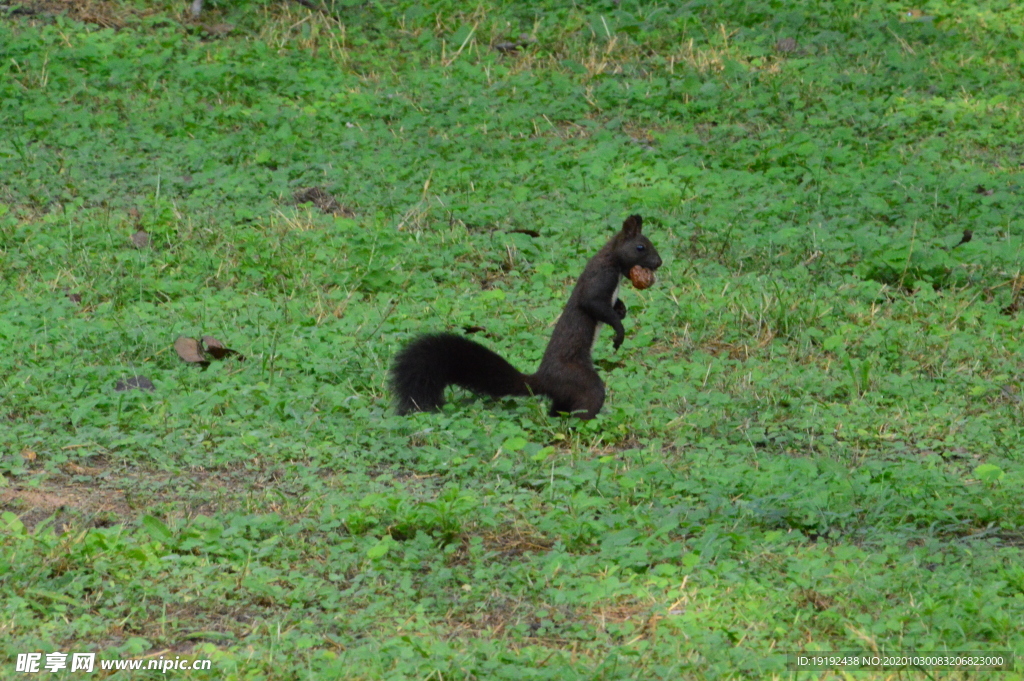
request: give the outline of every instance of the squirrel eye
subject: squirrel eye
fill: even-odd
[[[637,246],[636,247],[638,251],[642,251],[645,250],[645,246],[642,244],[637,244]]]

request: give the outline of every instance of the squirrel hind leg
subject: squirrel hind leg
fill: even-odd
[[[576,384],[577,391],[572,396],[557,396],[553,398],[551,408],[549,412],[550,416],[555,417],[561,414],[567,414],[585,420],[593,419],[601,409],[605,400],[605,386],[595,372],[583,380],[579,380]]]

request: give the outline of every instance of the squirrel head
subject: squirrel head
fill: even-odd
[[[623,276],[628,276],[629,271],[637,265],[653,271],[657,269],[662,265],[662,261],[656,249],[650,240],[641,233],[642,227],[642,218],[638,215],[631,215],[624,222],[621,230],[613,239],[613,256]]]

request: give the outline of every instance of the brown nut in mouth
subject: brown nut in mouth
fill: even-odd
[[[654,271],[639,265],[635,265],[630,270],[628,275],[635,288],[641,290],[649,288],[655,283],[656,279]]]

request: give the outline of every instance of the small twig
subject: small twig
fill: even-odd
[[[376,327],[369,335],[370,338],[374,338],[379,330],[390,316],[396,308],[398,302],[397,298],[391,302],[389,307],[384,314],[382,318]]]
[[[450,66],[459,56],[463,50],[473,37],[478,25],[474,25],[465,38],[457,50],[451,57],[444,61],[444,66]]]

